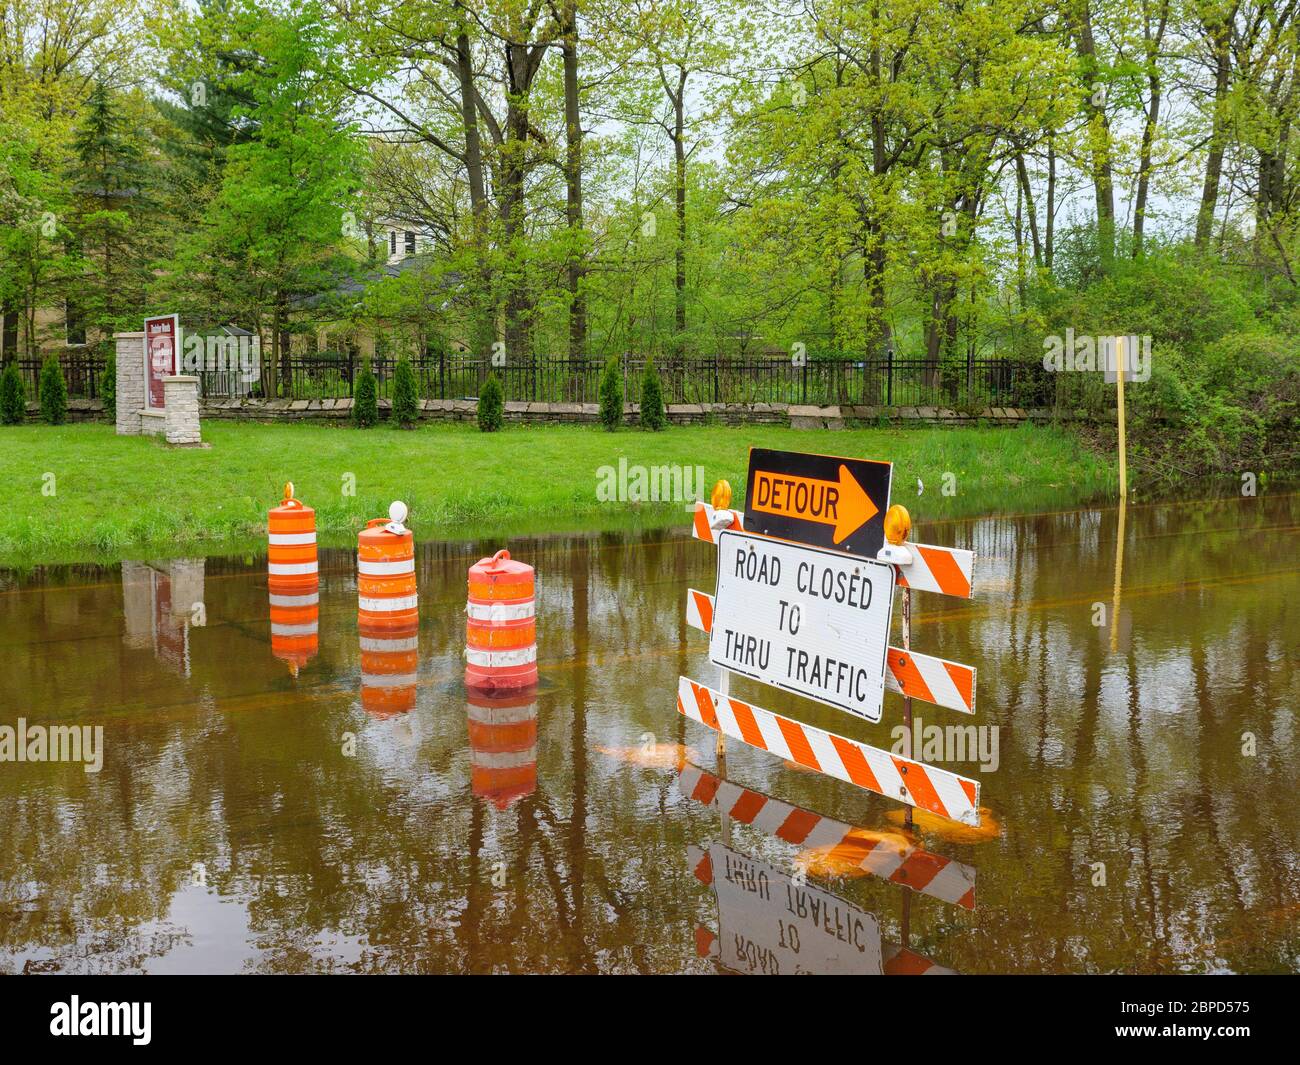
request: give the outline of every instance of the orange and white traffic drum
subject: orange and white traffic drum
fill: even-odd
[[[535,611],[535,575],[533,567],[511,559],[508,551],[503,550],[469,567],[468,586],[465,684],[469,689],[481,691],[516,690],[534,686],[538,681]]]
[[[268,512],[268,577],[271,584],[282,589],[313,586],[318,580],[317,542],[314,510],[294,498],[294,485],[290,482],[285,485],[283,502]]]
[[[359,623],[372,627],[404,628],[418,624],[418,606],[413,539],[413,533],[403,525],[407,515],[405,503],[396,500],[390,507],[390,519],[372,519],[358,535],[358,591]]]

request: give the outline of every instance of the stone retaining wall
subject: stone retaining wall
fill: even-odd
[[[668,406],[665,413],[672,424],[769,424],[811,429],[840,429],[850,425],[875,424],[882,420],[894,424],[973,425],[979,422],[994,424],[1014,424],[1025,421],[1098,420],[1086,412],[994,407],[972,413],[932,407],[887,407],[853,406],[818,407],[777,404],[689,404]],[[227,420],[343,422],[350,418],[352,400],[202,400],[201,417]],[[597,404],[561,404],[509,402],[505,406],[506,420],[517,423],[597,423],[599,417]],[[471,400],[422,400],[422,420],[475,421],[478,402]],[[69,399],[69,420],[80,421],[103,418],[103,406],[99,400]],[[639,405],[625,405],[625,421],[635,424],[639,416]],[[28,402],[28,417],[35,421],[39,416],[38,404]],[[379,401],[381,417],[388,417],[389,401]]]
[[[973,413],[933,407],[813,406],[758,403],[754,404],[673,404],[666,407],[667,420],[674,424],[769,424],[811,429],[841,429],[854,424],[874,424],[878,422],[971,425],[981,422],[1000,424],[1053,420],[1053,410],[992,407]],[[272,420],[345,421],[351,417],[352,399],[292,400],[224,399],[203,402],[203,418]],[[507,402],[504,411],[506,421],[521,423],[598,423],[598,404]],[[422,400],[422,420],[475,421],[478,401],[471,399],[441,400]],[[639,419],[639,404],[624,404],[624,421],[634,425]],[[1058,418],[1087,420],[1086,412],[1054,412]],[[379,402],[380,418],[387,418],[391,403],[384,399]]]

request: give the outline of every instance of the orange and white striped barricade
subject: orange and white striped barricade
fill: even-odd
[[[473,691],[509,691],[530,688],[538,682],[535,606],[535,573],[533,567],[512,559],[508,550],[501,550],[490,558],[483,558],[469,568],[468,579],[465,685]]]
[[[688,798],[716,809],[734,822],[750,825],[769,835],[805,850],[825,849],[830,857],[841,856],[853,865],[872,875],[917,892],[969,910],[975,910],[975,868],[924,850],[897,833],[874,834],[736,784],[687,762],[679,768],[679,788]]]
[[[407,515],[406,505],[396,500],[391,506],[389,519],[372,519],[358,535],[358,593],[359,621],[369,627],[405,629],[418,623],[418,600],[415,567],[413,535],[403,524]]]
[[[295,588],[307,588],[316,586],[318,579],[317,539],[314,509],[293,497],[294,485],[290,482],[285,485],[283,502],[268,511],[268,582],[276,592],[287,592]]]
[[[693,537],[715,545],[717,541],[717,534],[725,529],[743,530],[743,513],[735,510],[717,508],[710,504],[700,501],[695,506],[693,517],[692,532]]]
[[[975,555],[972,551],[957,548],[941,547],[904,542],[900,545],[887,545],[878,556],[878,560],[894,564],[900,587],[949,595],[960,598],[972,598]]]
[[[718,732],[795,763],[937,815],[972,826],[980,826],[979,782],[937,767],[925,765],[785,717],[722,694],[685,677],[680,677],[677,698],[678,712]]]
[[[537,782],[538,706],[532,693],[499,695],[471,691],[467,697],[467,718],[471,764],[471,792],[476,797],[490,802],[501,810],[535,791]]]
[[[418,686],[418,622],[412,620],[398,626],[387,620],[377,623],[363,611],[358,612],[358,624],[361,664],[360,690],[362,706],[371,715],[382,719],[411,711],[416,707]]]
[[[975,713],[976,668],[891,646],[887,650],[885,683],[888,690],[965,713]],[[706,633],[711,632],[714,613],[713,595],[690,588],[687,595],[686,616],[688,625]]]
[[[294,586],[282,590],[273,581],[269,594],[269,604],[272,654],[287,663],[293,676],[319,652],[319,582],[315,577],[310,585]]]

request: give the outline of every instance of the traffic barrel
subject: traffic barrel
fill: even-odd
[[[470,692],[467,699],[467,713],[471,760],[471,791],[475,797],[491,802],[500,810],[535,790],[537,781],[537,760],[538,710],[534,695],[517,693],[505,696]]]
[[[484,558],[469,568],[468,585],[465,683],[468,688],[480,691],[517,690],[536,685],[538,678],[535,616],[535,576],[533,567],[511,559],[506,549],[489,558]]]
[[[418,624],[418,604],[415,570],[413,535],[403,524],[407,516],[407,506],[399,500],[390,505],[390,519],[372,519],[358,535],[358,577],[359,621],[369,627],[404,629]]]
[[[299,669],[318,653],[319,597],[319,585],[315,578],[310,585],[293,586],[285,589],[277,589],[272,578],[269,599],[272,654],[287,663],[292,675],[297,676]]]
[[[282,591],[294,588],[304,588],[315,586],[318,580],[318,569],[315,512],[294,497],[294,485],[289,481],[284,488],[284,500],[268,512],[268,582]]]
[[[376,717],[385,718],[411,711],[416,705],[418,663],[418,621],[396,626],[390,623],[376,624],[359,611],[358,620],[361,656],[361,701],[364,709]]]

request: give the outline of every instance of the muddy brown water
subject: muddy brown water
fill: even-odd
[[[364,697],[352,553],[322,551],[318,651],[294,673],[271,649],[265,560],[253,557],[50,568],[0,574],[0,726],[103,726],[103,768],[91,774],[78,762],[0,761],[0,971],[653,972],[872,968],[877,948],[889,973],[931,965],[959,972],[1292,971],[1300,968],[1299,564],[1300,495],[1128,506],[1118,615],[1114,614],[1118,512],[1113,506],[934,523],[919,538],[977,550],[976,598],[965,602],[915,592],[913,648],[979,667],[975,718],[916,703],[923,724],[996,726],[998,758],[942,764],[979,780],[992,834],[974,840],[926,821],[910,840],[899,835],[901,805],[731,741],[719,767],[712,733],[675,713],[678,674],[714,683],[703,635],[685,627],[685,590],[713,588],[714,551],[683,531],[522,539],[508,546],[538,569],[541,686],[535,697],[501,711],[474,706],[461,685],[466,567],[499,543],[429,543],[417,550],[421,621],[412,710],[393,712]],[[903,703],[890,693],[879,726],[737,679],[734,694],[877,746],[893,747]],[[738,869],[762,872],[767,890],[719,904],[697,861],[709,843],[726,844]],[[884,947],[861,950],[862,914],[874,916]],[[827,899],[832,910],[791,916],[789,899]],[[835,851],[811,849],[853,825],[863,830]]]

